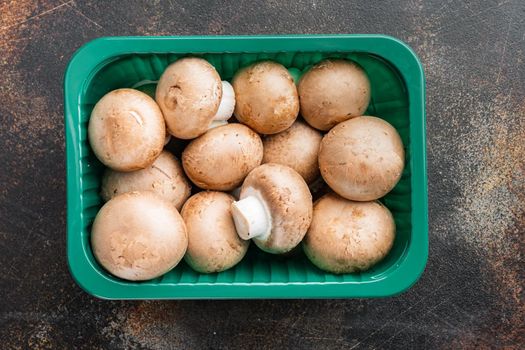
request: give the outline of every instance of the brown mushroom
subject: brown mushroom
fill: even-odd
[[[370,100],[370,83],[364,70],[355,62],[339,59],[326,59],[315,65],[302,76],[298,84],[298,91],[300,99],[300,106],[301,114],[310,125],[320,130],[328,130],[337,124],[350,118],[362,115],[367,108]]]
[[[109,169],[103,174],[101,194],[102,198],[107,201],[114,197],[123,193],[137,191],[152,191],[172,203],[179,210],[190,195],[191,187],[177,158],[167,151],[163,151],[153,164],[146,168],[131,172],[120,172]]]
[[[188,236],[188,247],[184,259],[194,270],[203,273],[221,272],[232,267],[242,260],[248,249],[249,241],[242,240],[237,234],[231,212],[231,208],[234,198],[226,193],[211,191],[205,191],[194,195],[185,203],[181,213],[187,228]]]
[[[154,100],[144,93],[134,89],[118,89],[108,93],[100,99],[94,107],[89,121],[88,130],[89,142],[97,158],[105,165],[115,170],[122,171],[130,171],[142,169],[152,164],[162,151],[166,134],[165,129],[165,124],[162,113]]]
[[[255,168],[246,178],[241,189],[240,200],[232,204],[232,212],[237,232],[242,239],[253,239],[256,245],[263,250],[270,253],[281,254],[288,252],[298,245],[303,238],[310,224],[312,217],[312,198],[307,185],[302,177],[293,169],[284,165],[268,163]]]
[[[340,123],[324,136],[319,153],[319,163],[321,174],[325,181],[336,193],[350,200],[363,201],[375,200],[383,196],[393,189],[401,177],[404,166],[404,151],[401,139],[395,128],[387,122],[377,117],[362,116]]]
[[[304,179],[309,184],[319,177],[318,154],[322,136],[320,132],[301,121],[297,120],[291,127],[282,132],[264,137],[263,142],[264,150],[263,163],[276,163],[288,166],[297,171]]]
[[[107,202],[99,211],[94,221],[91,234],[91,243],[94,256],[103,267],[112,274],[121,278],[134,281],[147,280],[158,277],[175,267],[184,256],[188,242],[185,225],[180,215],[172,204],[151,192],[130,192],[118,196]]]
[[[237,123],[233,123],[212,129],[189,144],[183,152],[182,159],[183,168],[191,181],[201,188],[211,190],[229,191],[240,185],[249,172],[261,163],[263,155],[263,146],[260,137],[248,127]]]
[[[235,100],[232,90],[227,82],[221,82],[221,78],[213,66],[205,60],[197,57],[186,57],[178,60],[166,68],[159,80],[156,91],[156,100],[164,115],[169,132],[176,137],[183,139],[190,139],[195,138],[205,133],[208,129],[216,124],[227,124],[226,120],[231,117]]]
[[[303,241],[303,248],[310,261],[320,269],[337,274],[365,271],[383,259],[392,248],[395,236],[395,222],[389,210],[378,201],[366,202],[356,202],[344,199],[333,192],[324,196],[314,204],[313,219],[310,227]]]
[[[299,109],[299,101],[296,87],[292,77],[285,67],[280,64],[269,61],[263,61],[251,65],[241,69],[235,74],[232,83],[235,92],[236,100],[236,104],[234,113],[236,117],[240,122],[249,126],[257,132],[263,134],[274,134],[283,131],[292,125],[298,115]]]

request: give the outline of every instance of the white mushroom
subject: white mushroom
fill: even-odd
[[[377,201],[367,202],[356,202],[344,199],[333,192],[324,196],[315,203],[312,223],[303,241],[303,248],[310,261],[319,268],[332,273],[348,273],[365,271],[383,259],[392,248],[395,236],[395,223],[391,213],[387,208]]]
[[[253,239],[257,246],[268,253],[282,254],[288,252],[298,245],[304,236],[310,224],[312,217],[312,198],[307,185],[301,176],[294,170],[286,166],[268,163],[255,168],[246,178],[241,188],[240,200],[232,204],[232,211],[237,232],[242,239]]]
[[[185,204],[181,213],[187,228],[189,242],[187,251],[184,259],[194,270],[203,273],[221,272],[232,267],[242,260],[248,249],[249,241],[242,240],[237,234],[231,212],[231,208],[234,198],[226,193],[210,191],[203,191],[191,197]]]
[[[147,280],[158,277],[175,267],[184,256],[188,242],[185,226],[182,218],[173,205],[151,192],[129,192],[116,197],[107,202],[99,211],[94,221],[91,234],[91,242],[94,255],[98,262],[110,273],[121,278],[134,281]]]

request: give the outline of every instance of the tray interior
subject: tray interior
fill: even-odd
[[[263,283],[267,284],[341,282],[365,283],[384,278],[399,265],[406,253],[411,240],[411,197],[410,126],[407,91],[403,80],[394,67],[379,57],[364,53],[355,53],[282,52],[256,54],[248,53],[198,54],[214,65],[223,79],[230,80],[238,68],[258,60],[269,59],[276,61],[289,68],[293,67],[302,70],[325,58],[346,58],[358,62],[366,71],[371,81],[372,91],[371,102],[366,114],[380,117],[391,123],[400,133],[405,147],[406,157],[406,166],[400,182],[382,201],[392,212],[395,219],[397,232],[393,249],[384,260],[368,271],[354,274],[334,275],[319,270],[308,261],[299,248],[288,256],[274,256],[262,252],[252,244],[248,253],[241,263],[225,272],[208,275],[196,273],[184,263],[180,263],[176,268],[159,278],[141,283],[142,284],[240,284]],[[89,238],[92,223],[97,212],[103,203],[99,195],[100,185],[100,177],[103,167],[91,151],[87,138],[87,124],[94,104],[105,94],[114,89],[133,86],[139,82],[146,80],[158,80],[167,65],[184,56],[172,54],[135,54],[122,56],[103,63],[87,83],[79,99],[80,106],[81,178],[81,196],[80,203],[83,226],[80,234],[91,264],[107,277],[123,283],[132,283],[120,280],[108,274],[98,265],[91,252]]]

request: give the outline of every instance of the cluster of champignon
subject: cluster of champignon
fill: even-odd
[[[391,190],[399,180],[404,167],[404,151],[402,142],[394,127],[382,119],[363,115],[370,101],[370,83],[363,69],[355,62],[339,59],[325,59],[305,71],[296,84],[293,78],[298,72],[271,61],[256,62],[239,70],[230,83],[222,80],[216,69],[203,58],[182,58],[167,67],[154,89],[117,89],[104,95],[93,109],[88,128],[89,141],[96,156],[107,168],[102,179],[101,195],[105,203],[94,220],[91,235],[93,253],[98,262],[113,275],[128,280],[146,280],[158,277],[172,269],[183,259],[195,270],[202,273],[220,272],[232,267],[244,258],[251,240],[263,251],[274,254],[285,254],[301,244],[307,257],[319,268],[334,273],[347,273],[366,270],[386,256],[394,242],[395,226],[391,212],[377,200]],[[172,143],[178,143],[184,146],[180,159],[164,148],[170,134]],[[325,194],[313,202],[311,195],[323,187]]]

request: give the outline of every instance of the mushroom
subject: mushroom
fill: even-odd
[[[242,240],[237,234],[231,213],[231,208],[234,198],[226,193],[211,191],[205,191],[194,195],[185,203],[181,213],[187,228],[188,238],[188,247],[184,259],[197,272],[206,273],[221,272],[232,267],[242,260],[248,249],[249,241]]]
[[[155,98],[155,94],[157,83],[157,81],[145,80],[134,85],[132,88],[142,92],[154,99]],[[167,129],[166,130],[166,134],[165,138],[164,145],[167,145],[171,139],[171,135],[169,133]]]
[[[285,67],[280,64],[269,61],[262,61],[243,68],[236,73],[233,79],[232,83],[237,102],[235,106],[234,114],[240,122],[249,126],[260,134],[274,134],[283,131],[292,125],[297,117],[299,110],[299,101],[296,87],[292,77]]]
[[[190,195],[191,187],[185,175],[179,160],[168,151],[163,151],[153,164],[146,168],[131,172],[120,172],[109,169],[107,169],[102,178],[102,186],[101,195],[105,202],[120,194],[135,191],[152,191],[172,203],[179,210]]]
[[[222,96],[220,104],[218,109],[209,128],[213,127],[227,124],[228,119],[230,119],[234,113],[235,103],[235,93],[233,88],[231,84],[226,81],[221,81],[222,89]]]
[[[364,116],[348,120],[339,124],[328,132],[322,140],[319,155],[319,164],[322,177],[333,190],[344,198],[357,201],[366,201],[378,199],[391,191],[400,179],[404,166],[404,151],[401,139],[395,128],[387,122],[377,117]]]
[[[395,236],[395,222],[389,210],[378,201],[364,202],[356,202],[344,199],[333,192],[324,196],[314,204],[313,219],[310,227],[303,241],[304,252],[312,263],[321,269],[335,274],[357,272],[366,270],[383,259],[392,248]]]
[[[163,148],[165,136],[165,123],[161,111],[153,99],[144,93],[134,89],[118,89],[108,93],[100,99],[94,107],[89,120],[88,130],[89,142],[97,158],[105,165],[115,170],[122,171],[131,171],[146,168],[159,156]]]
[[[233,123],[212,129],[190,143],[182,153],[182,165],[190,180],[202,189],[212,190],[229,191],[240,185],[249,172],[261,163],[263,155],[263,146],[260,137],[247,126],[237,123]]]
[[[322,136],[320,132],[301,121],[297,120],[292,126],[284,131],[273,135],[269,135],[263,138],[264,154],[262,163],[276,163],[288,166],[298,172],[304,179],[309,184],[319,177],[318,154],[319,148],[322,138]]]
[[[212,126],[226,124],[232,114],[235,103],[233,89],[228,82],[221,82],[221,78],[213,66],[204,59],[193,57],[180,59],[167,67],[160,78],[156,90],[156,100],[164,115],[169,132],[176,137],[183,139],[191,139],[200,136]]]
[[[307,185],[301,176],[293,169],[284,165],[268,163],[255,168],[246,178],[241,189],[240,200],[233,203],[232,212],[237,232],[242,239],[253,239],[256,245],[264,251],[276,254],[282,254],[290,251],[301,242],[310,224],[312,217],[312,198]]]
[[[91,234],[91,243],[94,256],[103,267],[112,274],[123,279],[135,281],[146,280],[158,277],[175,267],[184,256],[188,243],[186,228],[181,216],[172,204],[151,192],[130,192],[118,196],[107,202],[99,211],[94,221]]]
[[[300,106],[301,114],[310,125],[320,130],[328,130],[337,124],[350,118],[362,115],[367,108],[370,100],[370,83],[364,70],[355,62],[339,59],[327,59],[316,64],[302,76],[298,84],[298,91],[300,99]]]

